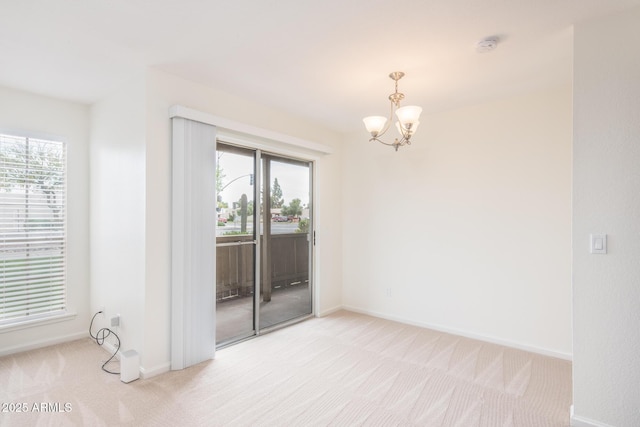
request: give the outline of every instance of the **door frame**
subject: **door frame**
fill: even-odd
[[[316,228],[316,204],[317,184],[316,165],[317,157],[277,147],[265,147],[263,143],[256,142],[249,137],[241,137],[219,130],[216,136],[216,150],[219,143],[226,145],[254,151],[254,231],[255,235],[254,270],[254,290],[253,313],[254,329],[252,334],[247,336],[241,336],[237,339],[229,340],[216,345],[217,350],[288,326],[316,316],[318,302],[317,279],[317,255],[315,238]],[[259,216],[260,194],[263,184],[263,173],[270,173],[263,170],[263,160],[273,157],[292,160],[302,163],[308,164],[310,181],[310,203],[309,213],[311,227],[309,233],[309,289],[311,300],[311,310],[308,314],[260,329],[260,308],[261,296],[260,287],[263,277],[262,262],[264,250],[263,241],[264,235],[260,233]],[[266,195],[263,203],[267,205],[270,195]],[[264,208],[264,218],[266,218],[268,210]]]

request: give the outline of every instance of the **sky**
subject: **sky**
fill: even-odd
[[[246,194],[250,201],[254,190],[248,175],[253,172],[253,157],[241,155],[229,152],[219,153],[219,164],[222,169],[223,177],[222,181],[223,189],[220,194],[222,201],[227,202],[232,208],[232,202],[240,200],[242,193]],[[276,161],[271,161],[271,185],[276,177],[282,190],[284,202],[287,206],[295,198],[299,198],[304,206],[309,203],[309,168],[304,166]]]

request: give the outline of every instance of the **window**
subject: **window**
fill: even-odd
[[[53,141],[0,134],[0,326],[34,320],[65,313],[66,253],[66,148],[64,143]]]

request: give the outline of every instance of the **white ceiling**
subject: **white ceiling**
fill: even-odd
[[[150,66],[319,122],[338,131],[362,130],[362,116],[388,113],[387,95],[393,91],[393,82],[387,77],[390,71],[401,70],[407,74],[400,82],[400,91],[406,94],[405,104],[420,104],[426,112],[438,111],[571,82],[572,67],[572,23],[640,5],[640,0],[234,0],[0,0],[0,85],[84,103],[94,103],[138,71]],[[498,36],[501,40],[495,52],[480,54],[475,51],[475,42],[488,36]]]

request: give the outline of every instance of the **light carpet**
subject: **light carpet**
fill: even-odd
[[[569,426],[569,409],[571,402],[571,362],[350,312],[342,311],[323,318],[314,318],[281,330],[218,351],[216,359],[187,369],[124,385],[117,376],[104,373],[99,367],[107,357],[106,352],[89,339],[85,339],[0,358],[0,403],[26,406],[27,412],[0,412],[0,426],[68,425],[233,426],[522,426],[526,427]]]

